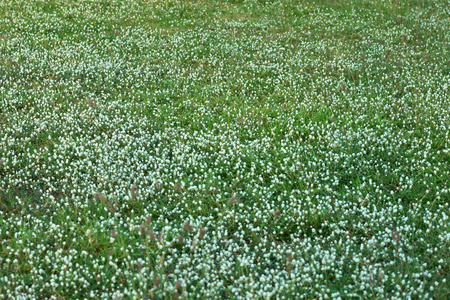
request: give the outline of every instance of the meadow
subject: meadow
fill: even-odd
[[[0,299],[449,299],[450,289],[450,1],[439,0],[388,1],[384,0],[278,0],[195,0],[48,0],[0,0]]]

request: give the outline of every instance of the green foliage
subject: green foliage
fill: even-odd
[[[450,122],[449,105],[449,1],[320,0],[246,1],[0,1],[0,270],[0,298],[206,298],[284,298],[288,299],[331,298],[447,298],[450,292],[448,281],[449,265]]]

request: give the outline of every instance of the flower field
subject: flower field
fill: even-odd
[[[389,1],[385,0],[322,1],[198,0],[86,0],[74,1],[0,0],[0,299],[449,299],[450,293],[450,1],[438,0]]]

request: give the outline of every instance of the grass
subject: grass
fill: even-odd
[[[450,198],[449,29],[449,1],[288,1],[32,1],[0,1],[0,141],[0,299],[105,299],[251,299],[311,299],[340,298],[445,299],[450,296],[450,243],[449,202]]]

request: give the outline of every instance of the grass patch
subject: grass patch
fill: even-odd
[[[449,213],[450,151],[448,20],[448,1],[237,1],[98,1],[0,2],[0,166],[0,298],[140,298],[144,299],[195,298],[398,298],[443,299],[449,297]]]

